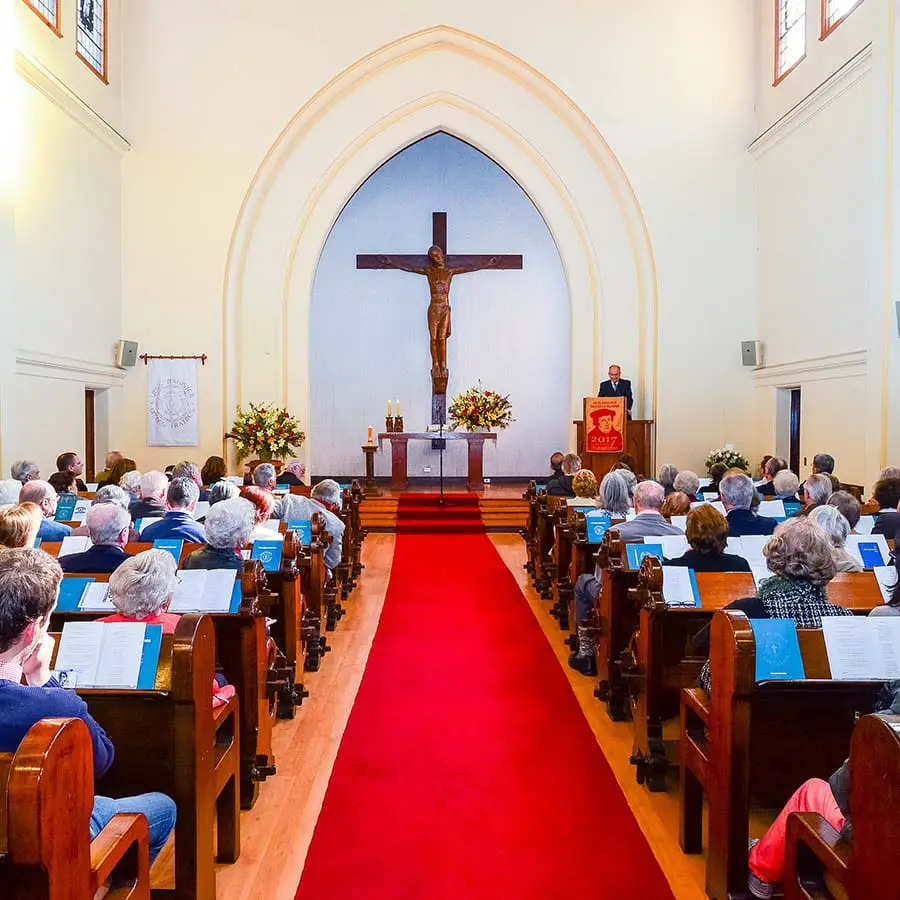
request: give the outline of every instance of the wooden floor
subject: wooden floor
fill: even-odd
[[[365,667],[383,605],[389,577],[395,538],[389,534],[370,534],[364,545],[365,572],[350,604],[350,610],[329,639],[334,649],[325,657],[321,670],[305,679],[311,694],[293,721],[277,723],[274,738],[278,775],[262,786],[260,798],[253,810],[242,814],[242,853],[238,863],[218,868],[217,900],[292,900],[338,750]],[[568,651],[562,643],[563,636],[541,600],[527,586],[523,564],[525,557],[523,541],[518,535],[498,534],[490,537],[517,579],[562,666],[636,818],[679,900],[703,900],[703,857],[684,857],[677,843],[677,799],[675,794],[651,794],[636,783],[628,761],[631,750],[631,730],[627,724],[611,722],[592,693],[594,682],[570,671],[565,663]],[[164,885],[172,859],[165,853],[154,868],[154,883]],[[562,774],[558,790],[573,790]]]

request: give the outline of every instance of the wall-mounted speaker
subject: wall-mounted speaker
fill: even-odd
[[[742,362],[744,366],[757,367],[762,365],[762,346],[760,341],[744,341],[741,343],[742,357]]]
[[[115,363],[118,367],[122,368],[135,367],[137,360],[138,343],[133,341],[121,340],[116,344]]]

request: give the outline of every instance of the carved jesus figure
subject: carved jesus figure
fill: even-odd
[[[428,266],[420,267],[386,256],[378,257],[383,266],[425,276],[429,281],[430,299],[427,314],[432,362],[432,380],[434,393],[445,393],[448,375],[447,362],[447,340],[451,334],[450,284],[454,275],[477,271],[498,266],[501,257],[492,256],[484,263],[465,264],[451,267],[446,266],[443,250],[435,245],[428,250]]]

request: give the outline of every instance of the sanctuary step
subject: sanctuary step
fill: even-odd
[[[514,532],[525,527],[528,513],[528,503],[520,497],[478,497],[478,505],[482,523],[485,529],[490,532]],[[376,532],[396,532],[399,497],[385,496],[366,498],[360,507],[361,524],[364,529]]]

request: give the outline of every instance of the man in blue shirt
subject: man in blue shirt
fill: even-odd
[[[171,540],[182,540],[195,543],[206,543],[205,529],[195,521],[194,514],[200,494],[199,488],[191,478],[181,477],[173,479],[168,488],[166,498],[167,512],[161,521],[152,524],[141,531],[141,541],[150,542],[162,539]]]
[[[19,502],[31,501],[40,507],[43,517],[38,533],[38,538],[43,541],[54,542],[59,542],[71,534],[71,527],[58,522],[53,521],[57,509],[58,497],[56,490],[48,482],[41,480],[32,480],[23,485],[19,498]]]
[[[92,742],[95,780],[100,778],[112,765],[115,750],[103,729],[90,714],[85,703],[76,693],[62,688],[57,680],[49,675],[54,643],[47,631],[51,614],[56,604],[62,572],[56,560],[40,550],[26,549],[0,554],[0,752],[14,752],[31,727],[45,717],[80,718],[89,730]],[[96,796],[89,827],[91,839],[95,838],[117,812],[143,813],[148,819],[151,861],[158,855],[174,827],[176,815],[175,803],[163,793],[150,793],[128,798],[114,799]]]
[[[130,555],[123,550],[129,539],[131,517],[127,510],[117,503],[99,503],[90,507],[87,514],[86,522],[92,544],[89,549],[81,553],[70,554],[60,558],[59,562],[64,572],[71,573],[113,573]]]

